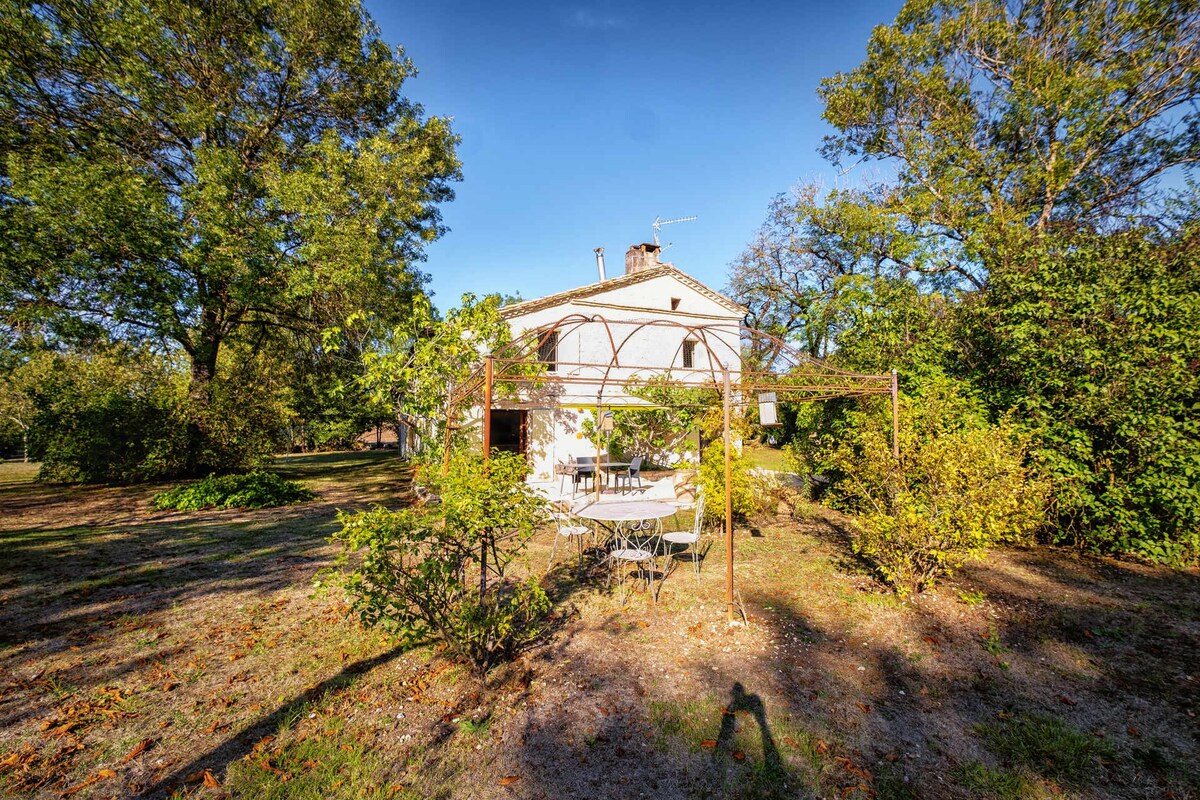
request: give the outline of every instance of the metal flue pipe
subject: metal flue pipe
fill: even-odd
[[[599,281],[602,282],[606,280],[606,273],[603,252],[604,254],[604,247],[599,247],[594,250],[596,258],[596,262],[598,271]]]

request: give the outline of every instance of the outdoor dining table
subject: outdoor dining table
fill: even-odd
[[[620,535],[618,526],[622,523],[641,522],[652,519],[657,520],[674,515],[677,510],[676,506],[661,502],[644,500],[592,502],[574,507],[571,512],[577,517],[594,521],[604,526],[614,537]],[[657,545],[651,554],[651,575],[655,571],[658,552]],[[658,593],[653,593],[656,601]],[[665,568],[663,577],[665,581]]]
[[[567,464],[555,464],[555,475],[563,475],[572,476],[573,486],[572,496],[574,496],[577,486],[581,478],[587,475],[593,475],[593,486],[595,486],[595,476],[597,464],[593,462],[582,463],[575,462]],[[628,468],[632,462],[607,461],[598,464],[600,471]]]
[[[587,503],[576,507],[573,512],[576,516],[600,522],[610,522],[614,523],[664,518],[676,514],[677,508],[671,504],[648,500],[623,500],[619,501],[603,501]]]

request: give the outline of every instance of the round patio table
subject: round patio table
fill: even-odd
[[[675,506],[662,502],[642,500],[633,500],[609,501],[605,500],[577,507],[573,512],[576,516],[601,522],[624,522],[649,519],[660,519],[674,514],[677,510]]]
[[[655,501],[637,500],[612,500],[591,503],[575,507],[572,512],[575,516],[595,521],[603,525],[619,540],[624,536],[617,527],[620,523],[642,521],[649,519],[661,519],[674,514],[677,509],[669,504]],[[657,592],[653,591],[652,584],[658,556],[658,545],[651,552],[650,578],[646,581],[653,597],[657,603]]]

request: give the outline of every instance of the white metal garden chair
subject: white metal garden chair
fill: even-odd
[[[623,605],[626,596],[624,590],[629,571],[628,566],[638,566],[637,575],[645,577],[647,589],[656,601],[653,585],[657,544],[661,533],[661,522],[656,520],[621,522],[616,528],[613,540],[613,547],[609,554],[609,573],[606,585],[611,586],[613,572],[617,570],[619,591]]]
[[[583,544],[584,538],[593,531],[568,512],[554,508],[548,513],[556,528],[556,533],[547,567],[548,571],[553,565],[559,540],[565,537],[576,549],[581,566],[583,561]]]
[[[695,516],[692,530],[668,532],[662,536],[663,541],[668,550],[668,558],[673,556],[669,549],[673,545],[682,545],[686,548],[683,552],[690,551],[695,575],[699,581],[700,568],[698,543],[701,537],[705,507],[705,498],[702,490],[698,492],[695,508]]]

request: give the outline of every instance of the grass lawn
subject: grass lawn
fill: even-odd
[[[25,463],[18,460],[0,461],[0,489],[29,483],[36,475],[40,465],[36,463]]]
[[[784,451],[779,448],[757,442],[747,442],[744,446],[745,454],[752,466],[773,471],[790,471],[791,467],[786,463]]]
[[[158,488],[48,488],[0,471],[0,792],[15,797],[68,797],[433,798],[829,797],[874,798],[1200,797],[1198,715],[1200,711],[1200,576],[1050,550],[999,552],[908,604],[878,587],[847,545],[845,520],[830,512],[809,521],[769,515],[735,536],[740,597],[749,624],[728,627],[724,611],[724,541],[713,538],[698,582],[684,565],[669,574],[657,605],[639,593],[622,607],[597,574],[580,575],[569,558],[546,572],[551,536],[536,539],[523,568],[541,574],[555,601],[559,628],[550,640],[479,682],[428,646],[406,650],[348,618],[341,597],[313,586],[319,570],[331,563],[336,510],[406,503],[407,471],[388,453],[359,453],[280,458],[277,469],[317,491],[317,501],[258,511],[151,512],[147,501]]]

